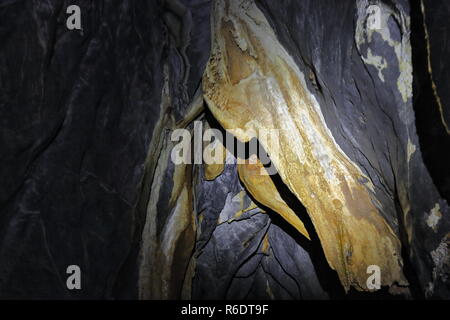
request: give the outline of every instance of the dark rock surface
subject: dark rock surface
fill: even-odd
[[[240,185],[235,162],[226,165],[224,172],[215,181],[205,181],[200,179],[198,189],[198,209],[201,213],[203,222],[200,228],[195,256],[197,265],[193,285],[192,297],[202,299],[324,299],[328,297],[317,276],[309,254],[302,246],[308,246],[306,242],[296,241],[295,231],[289,235],[287,231],[291,231],[288,224],[286,231],[278,226],[280,220],[275,212],[262,212],[260,208],[252,208],[251,204],[252,200]],[[244,206],[244,212],[236,217],[236,213]],[[286,222],[282,226],[286,229]]]
[[[1,84],[1,139],[2,151],[1,182],[0,297],[6,298],[110,298],[122,295],[133,297],[132,273],[120,273],[127,258],[135,249],[134,236],[138,229],[138,217],[134,210],[153,129],[158,118],[163,80],[162,62],[167,59],[166,32],[160,17],[162,10],[155,1],[142,2],[122,1],[76,1],[82,12],[82,31],[70,31],[65,27],[67,1],[32,2],[28,1],[7,1],[0,4],[2,48],[0,52]],[[83,271],[83,291],[71,292],[65,288],[66,266],[77,263]],[[114,293],[116,286],[121,288],[120,292]]]
[[[440,0],[436,1],[422,0],[422,12],[424,16],[424,21],[427,40],[429,58],[428,65],[432,78],[434,88],[433,89],[435,97],[438,101],[438,106],[440,113],[442,125],[446,128],[446,133],[450,135],[450,130],[449,126],[450,120],[450,92],[449,87],[450,79],[450,75],[448,71],[450,67],[450,63],[447,58],[450,52],[450,24],[447,22],[450,15],[450,2]]]
[[[448,20],[449,12],[448,1],[412,1],[412,38],[414,66],[414,105],[416,116],[416,122],[420,145],[424,160],[441,195],[448,201],[450,200],[450,170],[448,163],[450,156],[450,137],[447,127],[449,104],[448,89],[448,54],[450,49],[448,43]]]

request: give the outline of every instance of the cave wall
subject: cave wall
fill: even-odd
[[[319,299],[379,296],[365,286],[367,265],[381,265],[383,290],[380,297],[448,298],[448,241],[449,223],[444,178],[437,177],[436,159],[445,167],[446,156],[434,150],[422,152],[427,130],[439,125],[445,132],[448,115],[448,75],[446,30],[449,9],[445,1],[344,0],[340,1],[286,0],[231,1],[219,0],[113,1],[10,1],[0,4],[0,120],[1,162],[0,181],[0,298],[127,299]],[[250,174],[260,164],[239,163],[235,150],[227,150],[226,165],[174,164],[170,156],[177,143],[171,136],[175,129],[187,129],[193,136],[211,127],[221,131],[254,126],[260,128],[296,126],[280,140],[283,156],[278,158],[268,141],[260,140],[279,174],[264,178]],[[82,271],[82,290],[66,290],[67,265],[78,264]],[[82,11],[82,30],[66,29],[66,7],[76,3]],[[376,3],[381,11],[381,30],[369,29],[367,7]],[[429,99],[435,99],[437,117],[422,121],[418,116]],[[290,156],[311,145],[311,155],[292,162]],[[335,185],[326,175],[328,169],[346,177]],[[422,73],[414,73],[420,80],[413,90],[413,67],[428,66]],[[415,55],[416,42],[423,43],[423,55]],[[413,25],[423,24],[423,36],[418,37]],[[236,134],[243,144],[253,137]],[[429,95],[421,94],[428,85]],[[197,151],[193,140],[191,153]],[[344,183],[350,191],[341,191]],[[276,113],[286,108],[287,114]]]

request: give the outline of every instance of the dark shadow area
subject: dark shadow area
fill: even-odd
[[[432,87],[432,83],[430,75],[428,71],[428,57],[423,15],[421,9],[420,0],[411,0],[411,40],[413,72],[413,106],[415,114],[417,132],[423,159],[434,183],[438,189],[442,197],[450,202],[450,137],[447,133],[442,123],[438,105]]]
[[[277,174],[270,176],[282,198],[286,203],[298,216],[303,223],[310,236],[311,240],[309,240],[302,235],[292,226],[288,223],[277,213],[271,211],[270,216],[272,222],[281,228],[303,248],[308,252],[315,268],[317,276],[322,287],[330,296],[331,299],[343,299],[345,296],[345,291],[340,282],[337,273],[329,267],[318,236],[311,220],[304,206],[289,189],[284,183],[279,175]]]

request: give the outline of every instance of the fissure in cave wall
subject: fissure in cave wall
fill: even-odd
[[[53,0],[44,2],[10,1],[0,4],[0,80],[1,158],[0,180],[0,298],[129,299],[297,299],[372,298],[449,298],[449,208],[447,204],[450,176],[446,147],[449,143],[448,38],[450,7],[445,0],[341,0],[262,0],[68,1]],[[196,137],[212,128],[223,134],[211,145],[225,163],[174,163],[172,155],[183,139],[188,142],[187,154],[200,154],[208,141],[199,144]],[[278,174],[260,175],[269,170],[260,160],[252,164],[226,142],[249,145],[256,137]],[[81,267],[83,291],[66,290],[66,268],[73,263]],[[82,13],[82,30],[66,29],[68,4],[78,5]],[[369,265],[381,268],[380,291],[367,287]],[[368,8],[375,4],[379,10],[379,28],[371,28]],[[255,133],[265,129],[279,129],[278,143]],[[186,129],[183,136],[173,139],[176,129]]]

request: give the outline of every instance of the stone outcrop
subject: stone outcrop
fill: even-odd
[[[28,2],[11,0],[0,4],[2,18],[0,60],[0,139],[2,147],[0,164],[0,298],[117,299],[323,299],[362,297],[394,298],[450,298],[449,220],[450,172],[446,150],[450,148],[448,82],[448,31],[450,11],[446,0],[338,0],[253,0],[75,1],[82,14],[81,30],[66,29],[66,3],[58,0]],[[82,291],[66,290],[66,267],[75,264],[82,269]],[[268,165],[261,153],[241,153],[226,143],[229,138],[246,148],[255,139],[270,161]],[[367,286],[369,266],[380,267],[380,291]],[[191,161],[205,150],[218,154],[218,163]],[[183,141],[188,163],[174,163],[172,156]],[[209,144],[204,137],[211,128],[222,135]],[[182,128],[184,136],[173,139],[173,133]]]

